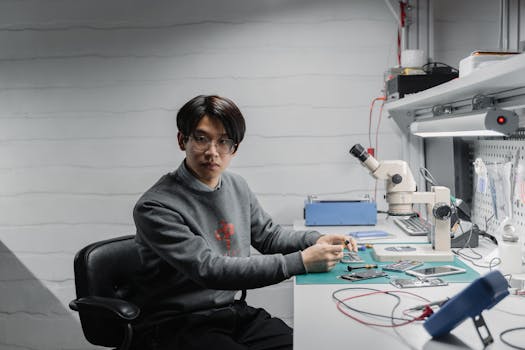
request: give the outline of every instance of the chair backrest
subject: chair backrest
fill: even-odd
[[[140,260],[136,244],[133,235],[129,235],[110,239],[93,243],[80,250],[76,255],[74,261],[75,281],[77,298],[92,296],[115,298],[127,300],[133,293],[133,278],[136,274],[140,266]],[[84,334],[87,340],[93,344],[104,345],[120,344],[122,337],[122,326],[109,319],[101,319],[100,315],[92,313],[81,312],[79,314]]]

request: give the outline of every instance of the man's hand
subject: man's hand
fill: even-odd
[[[343,258],[343,246],[340,244],[335,245],[333,244],[319,243],[309,247],[301,252],[304,265],[308,273],[313,272],[325,272],[333,269],[338,262]]]
[[[354,238],[349,236],[338,234],[328,234],[322,236],[318,239],[316,243],[320,244],[344,245],[349,251],[357,251],[357,244]]]

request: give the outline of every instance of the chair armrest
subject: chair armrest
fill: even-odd
[[[92,296],[90,297],[85,297],[74,300],[70,302],[69,306],[71,309],[80,313],[84,312],[97,313],[102,315],[105,317],[121,321],[129,322],[134,320],[140,315],[140,308],[134,304],[121,299]]]

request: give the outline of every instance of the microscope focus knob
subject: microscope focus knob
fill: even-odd
[[[432,211],[435,218],[441,220],[446,220],[450,218],[452,214],[452,208],[446,203],[436,203],[433,208]]]
[[[394,184],[398,184],[402,182],[403,178],[400,174],[396,174],[392,176],[391,180]]]

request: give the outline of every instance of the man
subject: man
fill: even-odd
[[[242,177],[225,171],[237,152],[245,132],[245,121],[237,106],[230,100],[222,97],[200,95],[187,102],[177,113],[178,145],[187,156],[177,170],[164,176],[140,198],[134,209],[134,218],[137,230],[136,240],[143,266],[138,281],[136,301],[141,307],[144,319],[161,318],[173,318],[139,337],[141,343],[136,348],[176,349],[292,349],[292,329],[279,319],[273,318],[264,310],[248,307],[244,301],[234,300],[237,291],[272,285],[299,274],[328,271],[342,259],[344,243],[350,250],[356,250],[356,242],[343,235],[322,235],[315,231],[290,231],[276,224],[262,208]],[[250,245],[263,254],[250,256]]]

